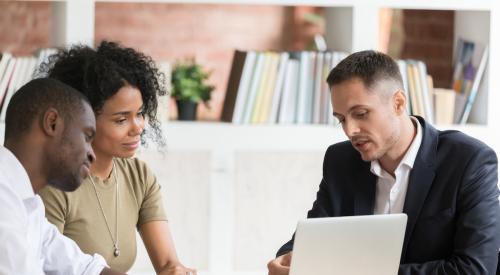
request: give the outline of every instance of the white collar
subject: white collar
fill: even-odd
[[[421,145],[423,133],[422,132],[422,128],[417,118],[411,116],[412,123],[416,125],[417,132],[410,146],[402,159],[398,165],[396,169],[397,170],[403,165],[405,165],[411,169],[412,169],[420,147]],[[382,177],[383,170],[378,160],[373,160],[375,161],[371,161],[371,172],[379,177]]]

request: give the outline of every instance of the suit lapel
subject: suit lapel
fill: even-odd
[[[422,163],[417,164],[416,162],[410,176],[408,188],[403,212],[407,214],[408,218],[403,248],[403,256],[405,255],[407,247],[417,220],[433,181],[435,174],[434,169],[427,167]]]
[[[370,162],[363,162],[362,168],[360,171],[356,171],[356,188],[354,188],[354,215],[372,215],[374,210],[376,179],[377,179],[375,175],[371,173],[370,168]]]
[[[409,178],[408,187],[403,212],[407,214],[408,218],[402,253],[401,262],[405,258],[408,245],[412,235],[414,228],[426,199],[428,193],[431,188],[435,175],[435,162],[437,151],[437,147],[438,131],[431,126],[426,124],[422,118],[417,117],[422,125],[423,136],[422,137],[422,142]]]

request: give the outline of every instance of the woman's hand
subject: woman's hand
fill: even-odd
[[[197,275],[197,271],[194,269],[185,267],[181,264],[179,263],[175,263],[177,264],[168,265],[162,270],[157,274],[160,275]]]

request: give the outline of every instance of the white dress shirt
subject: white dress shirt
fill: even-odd
[[[24,168],[14,155],[6,148],[0,145],[0,274],[24,274],[28,275],[51,274],[83,274],[99,274],[106,265],[104,258],[96,254],[92,256],[82,252],[75,242],[61,234],[54,225],[50,224],[45,217],[45,211],[43,203],[40,197],[34,194],[28,175]]]
[[[371,161],[371,172],[377,176],[376,191],[376,199],[375,203],[374,214],[379,214],[402,213],[408,186],[409,176],[414,164],[422,139],[422,131],[421,126],[417,119],[411,116],[411,118],[417,129],[417,133],[405,155],[395,170],[395,177],[394,177],[386,171],[382,169],[378,160]]]

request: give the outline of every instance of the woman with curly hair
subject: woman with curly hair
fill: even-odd
[[[46,188],[40,193],[46,208],[46,216],[62,233],[75,241],[85,253],[100,253],[112,268],[125,272],[131,268],[136,256],[136,228],[140,234],[157,274],[196,274],[195,270],[183,266],[178,260],[163,207],[160,186],[152,172],[145,163],[133,157],[139,145],[146,142],[145,136],[151,137],[158,145],[163,146],[164,142],[156,114],[158,102],[157,97],[165,94],[164,75],[159,71],[151,58],[133,49],[123,47],[117,43],[104,41],[95,49],[83,45],[74,46],[67,50],[61,50],[40,67],[40,71],[73,87],[88,97],[96,116],[96,130],[92,145],[96,160],[90,166],[91,174],[75,192],[64,192],[51,188]],[[147,120],[148,127],[146,132],[144,128]]]

